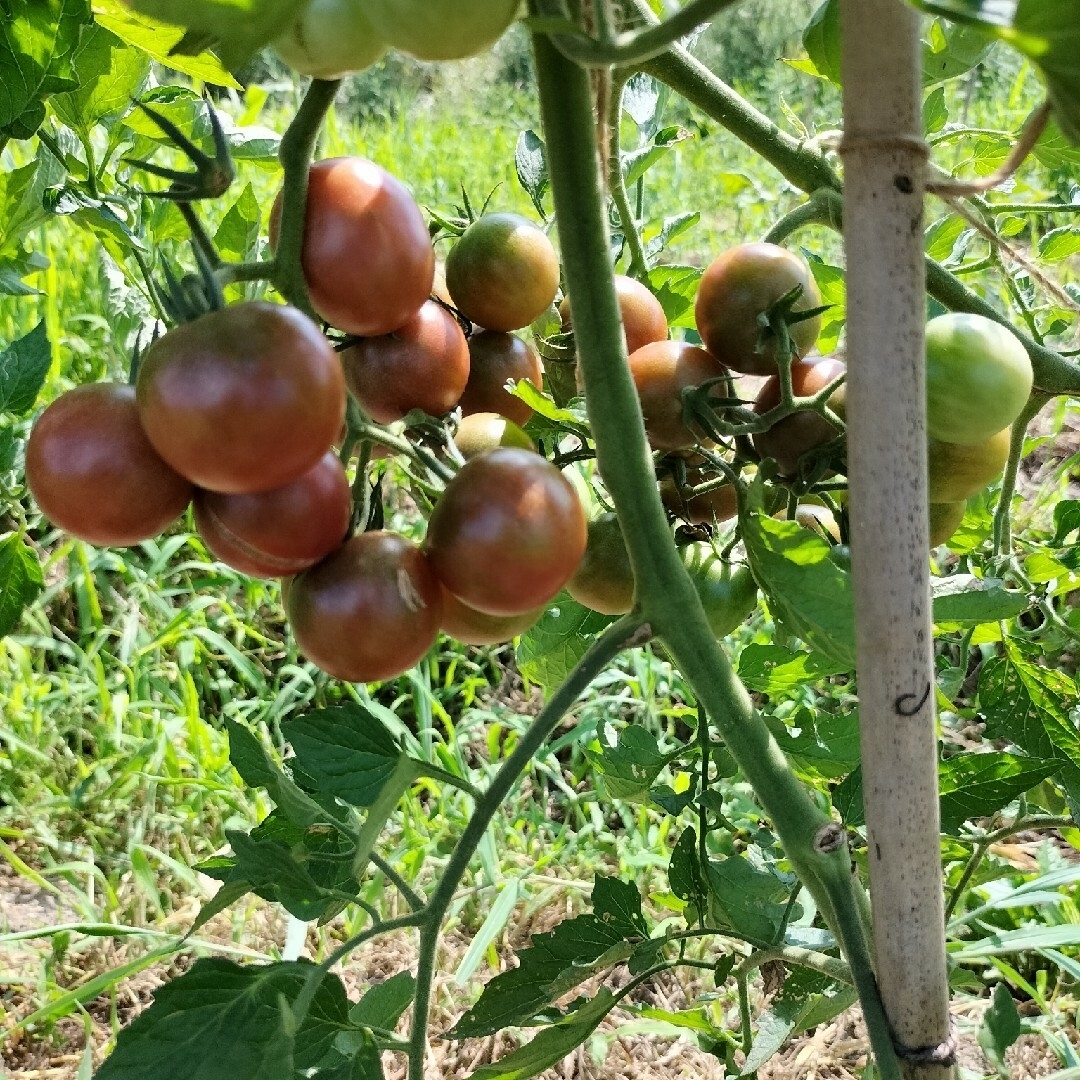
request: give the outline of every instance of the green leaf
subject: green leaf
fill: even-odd
[[[14,467],[19,442],[16,438],[14,429],[10,427],[0,427],[0,474],[8,472]]]
[[[817,74],[839,85],[841,81],[841,54],[840,5],[838,0],[826,0],[814,13],[804,29],[802,43]]]
[[[650,260],[657,258],[672,242],[699,222],[701,217],[700,211],[692,211],[665,217],[662,222],[659,234],[648,241],[646,245],[646,254]]]
[[[985,60],[994,44],[993,37],[979,26],[951,26],[946,29],[941,23],[934,23],[930,29],[929,39],[923,41],[922,64],[922,81],[924,86],[930,86],[961,76]]]
[[[1034,924],[1016,930],[996,932],[975,941],[951,942],[947,945],[951,961],[958,963],[967,963],[995,956],[1032,952],[1041,949],[1080,945],[1080,924],[1070,924],[1049,926]]]
[[[219,254],[226,261],[243,262],[252,259],[256,251],[260,234],[260,209],[250,182],[226,212],[213,238]]]
[[[1051,543],[1055,548],[1063,545],[1067,537],[1072,533],[1080,530],[1080,500],[1062,500],[1055,505],[1054,512],[1055,533]]]
[[[779,521],[761,512],[751,512],[742,519],[743,537],[751,570],[768,599],[770,608],[788,630],[847,672],[854,667],[854,620],[850,573],[833,560],[831,546],[822,538],[791,521]]]
[[[649,143],[623,155],[622,165],[625,185],[630,186],[636,183],[655,164],[664,157],[670,150],[681,142],[695,137],[692,131],[675,126],[668,126],[657,132]]]
[[[344,1056],[336,1049],[322,1062],[315,1073],[309,1074],[310,1080],[383,1080],[384,1076],[380,1050],[372,1035],[366,1031],[356,1033],[348,1033],[340,1038],[349,1040],[349,1056]]]
[[[943,578],[931,578],[934,623],[973,626],[982,623],[1013,619],[1028,609],[1032,600],[1024,593],[1006,589],[1002,580],[995,578],[981,578],[966,574],[958,574]]]
[[[71,61],[78,48],[80,35],[91,19],[89,0],[6,0],[0,22],[0,105],[0,137],[27,139],[34,135],[45,118],[45,100],[53,94],[75,89],[78,85]]]
[[[597,635],[614,621],[577,603],[561,593],[536,624],[521,636],[516,652],[517,666],[525,678],[540,685],[547,694],[558,687],[591,646]]]
[[[699,856],[698,841],[695,829],[691,827],[683,830],[672,850],[668,872],[669,888],[679,899],[697,904],[701,902],[706,894],[706,887]]]
[[[248,884],[250,890],[280,903],[294,916],[306,922],[320,918],[325,914],[329,901],[337,900],[315,881],[305,866],[300,863],[286,844],[276,839],[259,835],[257,831],[247,834],[225,830],[235,854],[235,863],[227,884],[242,880]]]
[[[978,1031],[978,1042],[988,1060],[1005,1080],[1011,1075],[1005,1061],[1005,1053],[1019,1038],[1024,1031],[1023,1023],[1007,986],[1003,982],[996,985],[991,1006],[985,1013]]]
[[[353,806],[366,807],[373,804],[386,781],[405,755],[379,717],[359,704],[349,703],[309,713],[283,723],[282,732],[294,749],[296,764],[312,782],[312,790],[336,797]]]
[[[625,938],[648,937],[649,929],[643,914],[641,895],[636,885],[613,877],[598,876],[595,881],[592,898],[594,916],[606,923],[608,927]]]
[[[542,218],[546,216],[543,204],[543,197],[550,183],[546,157],[546,148],[543,139],[532,129],[520,132],[515,151],[515,163],[517,179],[522,188],[529,196],[535,208]]]
[[[0,638],[13,631],[18,624],[23,611],[43,589],[43,574],[36,554],[19,534],[12,534],[0,540]]]
[[[968,753],[943,761],[940,766],[939,785],[942,829],[946,832],[955,832],[967,821],[992,815],[1054,773],[1059,766],[1057,762],[1032,759],[1005,752]]]
[[[1050,231],[1040,238],[1038,246],[1038,253],[1041,260],[1048,262],[1062,261],[1080,252],[1080,230],[1073,226],[1064,226]]]
[[[100,25],[88,27],[82,33],[78,48],[72,59],[78,89],[54,96],[49,104],[63,122],[85,136],[98,123],[109,125],[126,113],[145,85],[150,73],[151,61],[148,55],[127,45],[111,32]]]
[[[393,1031],[398,1021],[412,1002],[416,979],[409,971],[402,971],[381,983],[371,986],[351,1009],[349,1015],[350,1022],[356,1026]]]
[[[270,756],[256,736],[246,726],[227,718],[225,724],[229,738],[230,760],[246,784],[255,787],[264,787],[289,820],[300,826],[306,826],[327,819],[326,811],[297,785]]]
[[[283,33],[302,8],[302,0],[132,0],[132,7],[144,15],[182,27],[188,31],[173,47],[173,51],[188,52],[201,52],[206,48],[213,48],[227,69],[234,71],[245,63],[261,48]]]
[[[945,100],[944,87],[938,86],[929,93],[923,102],[923,121],[924,131],[927,135],[937,133],[944,128],[949,119],[949,112]]]
[[[199,959],[189,971],[156,990],[153,1003],[118,1034],[116,1047],[96,1074],[97,1080],[142,1080],[167,1074],[171,1080],[226,1080],[257,1076],[262,1080],[294,1080],[295,1070],[313,1067],[325,1056],[338,1032],[348,1027],[348,1004],[344,987],[338,977],[328,973],[322,979],[308,1012],[292,1038],[288,1035],[280,1007],[280,999],[295,1000],[314,966],[299,962],[241,967],[222,958]]]
[[[843,777],[859,764],[860,756],[859,725],[857,712],[837,713],[801,709],[783,721],[772,717],[767,721],[780,747],[803,774],[812,778],[830,779]]]
[[[51,365],[51,348],[44,320],[25,336],[13,342],[0,356],[0,411],[24,416],[33,409]]]
[[[783,881],[770,871],[757,869],[743,856],[733,856],[720,860],[711,860],[706,869],[710,915],[717,925],[729,927],[741,936],[762,944],[772,943],[777,937],[783,924],[792,884]]]
[[[585,751],[587,757],[603,776],[604,787],[611,798],[618,801],[643,802],[648,799],[649,790],[669,761],[684,755],[682,750],[665,754],[660,751],[654,734],[644,727],[631,724],[621,729],[615,746],[602,744],[599,752],[586,746]]]
[[[219,60],[208,50],[195,55],[180,55],[173,51],[184,36],[183,29],[138,13],[127,7],[123,0],[92,0],[96,21],[123,41],[145,53],[161,65],[188,76],[196,82],[227,87],[238,90],[244,89],[222,66]]]
[[[865,824],[861,768],[856,768],[832,791],[832,804],[842,818],[846,827],[854,829]]]
[[[573,1050],[587,1039],[616,1004],[616,1000],[611,991],[605,987],[600,989],[595,997],[553,1025],[541,1031],[531,1042],[492,1064],[483,1067],[471,1074],[472,1080],[526,1080],[557,1064]]]
[[[847,670],[845,665],[839,665],[818,653],[796,652],[779,645],[754,643],[747,646],[738,657],[738,675],[749,690],[774,696],[811,684],[831,675],[842,674]]]
[[[822,305],[831,305],[822,315],[822,326],[818,338],[818,345],[824,356],[835,349],[846,321],[846,293],[845,274],[843,268],[826,264],[814,253],[804,251],[822,298]]]
[[[691,329],[695,327],[694,304],[699,283],[703,272],[700,267],[666,264],[649,271],[647,284],[660,301],[670,326]]]

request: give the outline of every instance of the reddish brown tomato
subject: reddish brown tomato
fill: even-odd
[[[702,483],[717,479],[712,472],[707,473],[696,467],[690,466],[686,470],[682,489],[672,475],[660,480],[660,496],[665,506],[681,519],[694,524],[710,524],[722,522],[733,518],[738,512],[737,498],[734,487],[730,484],[723,484],[699,494],[689,494],[688,490]]]
[[[682,341],[662,341],[649,344],[631,354],[628,362],[641,404],[647,436],[654,450],[686,450],[703,440],[684,424],[682,390],[725,375],[725,370],[714,357],[702,349]]]
[[[544,231],[528,219],[514,213],[494,213],[480,217],[468,227],[448,254],[446,262],[446,282],[455,305],[467,319],[488,330],[506,332],[526,327],[552,305],[559,286],[559,263],[554,247]]]
[[[753,435],[754,446],[762,458],[772,457],[777,461],[782,476],[793,476],[797,473],[799,459],[806,453],[835,439],[838,435],[838,430],[817,413],[807,411],[790,415],[777,422],[767,431]],[[813,396],[845,372],[845,364],[834,358],[813,358],[795,361],[791,367],[792,387],[795,397]],[[780,404],[781,396],[779,376],[773,376],[762,386],[754,403],[754,412],[760,415]]]
[[[101,546],[128,546],[158,535],[182,513],[193,494],[190,481],[173,470],[152,447],[140,424],[133,386],[101,383],[83,385],[61,395],[46,408],[34,425],[26,447],[25,469],[28,486],[42,512],[57,526],[79,539]]]
[[[518,381],[527,380],[540,390],[543,382],[543,370],[538,353],[531,344],[512,334],[487,331],[474,334],[469,340],[470,370],[468,382],[459,402],[463,415],[481,412],[494,412],[504,416],[519,425],[525,424],[532,415],[533,410],[525,401],[507,392],[505,386],[508,380]]]
[[[589,523],[585,555],[566,586],[568,592],[576,601],[593,610],[610,615],[624,614],[632,608],[634,596],[635,580],[621,529],[616,514],[607,513]]]
[[[209,550],[222,562],[252,577],[270,577],[294,574],[314,564],[342,543],[349,526],[352,505],[351,488],[344,468],[334,452],[327,452],[311,470],[281,488],[254,494],[226,494],[198,491],[193,505],[196,525]]]
[[[329,343],[311,320],[294,308],[262,302],[247,302],[228,307],[173,329],[148,349],[139,368],[136,392],[142,426],[154,448],[174,469],[202,488],[229,493],[268,491],[293,481],[315,465],[336,440],[344,420],[345,386],[340,363]]]
[[[560,471],[537,454],[521,449],[501,448],[471,459],[449,483],[430,516],[425,548],[443,585],[468,606],[489,615],[511,616],[521,614],[546,603],[564,586],[582,558],[586,543],[586,519],[576,492]]]
[[[503,416],[493,412],[471,413],[463,417],[453,438],[456,448],[466,460],[488,451],[501,447],[515,447],[535,452],[535,444],[519,425]]]
[[[441,416],[454,408],[465,389],[469,377],[470,361],[468,342],[454,317],[436,302],[426,301],[415,316],[399,329],[387,335],[362,339],[342,352],[341,357],[347,386],[367,414],[377,423],[388,424],[400,419],[413,409],[420,409],[433,416]]]
[[[523,633],[536,623],[545,610],[543,606],[516,616],[499,616],[489,615],[468,607],[447,590],[443,589],[443,612],[441,626],[443,632],[462,643],[475,646],[493,645],[508,642]]]
[[[313,663],[337,679],[354,682],[369,682],[393,678],[416,664],[436,640],[442,613],[441,587],[424,553],[404,537],[383,530],[356,535],[316,565],[295,577],[288,591],[287,613],[298,646]]]
[[[668,339],[669,325],[663,308],[656,296],[643,284],[625,275],[614,275],[614,282],[628,353],[632,353],[650,343]],[[559,310],[564,330],[572,329],[572,309],[568,296],[560,303]]]
[[[774,303],[798,285],[803,291],[793,310],[798,311],[821,306],[821,297],[808,265],[800,256],[776,245],[765,243],[748,243],[736,247],[722,254],[707,267],[700,282],[695,303],[695,322],[706,349],[733,371],[763,376],[777,373],[775,340],[767,337],[758,348],[762,330],[757,319]],[[820,317],[815,317],[790,326],[789,331],[796,352],[803,356],[813,345],[820,329]]]
[[[328,323],[348,333],[363,336],[383,335],[401,327],[413,317],[432,291],[435,257],[423,214],[404,185],[384,169],[363,157],[328,158],[314,163],[310,168],[301,263],[314,308]],[[271,213],[270,240],[276,246],[281,198],[280,194]]]
[[[1007,428],[982,442],[965,445],[947,443],[932,439],[928,441],[928,494],[931,503],[949,503],[967,499],[1000,477],[1009,456],[1011,430]]]

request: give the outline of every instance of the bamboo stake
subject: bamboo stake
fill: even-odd
[[[863,774],[877,976],[906,1080],[941,1080],[954,1075],[945,951],[935,730],[931,611],[929,590],[924,356],[925,282],[922,221],[927,150],[922,133],[919,18],[902,0],[842,0],[845,195],[844,211],[847,270],[848,448]]]

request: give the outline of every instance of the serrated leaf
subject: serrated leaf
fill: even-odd
[[[1031,606],[1031,599],[1026,594],[1005,588],[1004,581],[996,578],[979,578],[972,575],[958,574],[943,578],[932,578],[933,619],[936,624],[955,624],[967,626],[1016,618]]]
[[[163,1047],[168,1047],[167,1072],[171,1080],[234,1080],[239,1076],[257,1076],[262,1080],[294,1080],[295,1070],[314,1067],[328,1051],[337,1033],[348,1027],[348,1003],[344,987],[337,975],[325,974],[304,1019],[292,1038],[286,1033],[279,1003],[297,998],[314,966],[299,962],[242,967],[221,958],[203,958],[184,974],[156,989],[152,1004],[135,1018],[117,1037],[116,1047],[96,1074],[97,1080],[146,1080],[164,1073]]]
[[[677,214],[663,218],[659,234],[648,241],[646,245],[646,253],[650,261],[658,257],[672,242],[699,222],[701,215],[698,211]]]
[[[349,1015],[350,1022],[357,1026],[393,1031],[398,1021],[412,1002],[416,978],[408,971],[401,971],[381,983],[371,986],[350,1010]]]
[[[1041,237],[1038,244],[1038,252],[1040,259],[1046,262],[1062,261],[1080,252],[1080,230],[1073,226],[1065,226],[1052,230]]]
[[[363,1031],[357,1033],[349,1033],[341,1038],[348,1039],[348,1056],[342,1054],[336,1049],[322,1062],[316,1072],[308,1074],[308,1080],[383,1080],[384,1076],[379,1046],[369,1032]]]
[[[803,31],[802,42],[816,74],[837,84],[841,83],[841,59],[840,6],[838,0],[825,0],[814,13]]]
[[[655,735],[646,728],[631,724],[621,729],[615,746],[602,744],[600,752],[586,747],[585,754],[603,776],[604,787],[611,798],[620,801],[642,802],[647,799],[649,790],[668,762],[682,756],[683,750],[665,754],[659,750]]]
[[[595,997],[553,1025],[542,1030],[531,1042],[492,1064],[483,1067],[471,1074],[472,1080],[526,1080],[555,1065],[586,1040],[616,1004],[616,999],[610,990],[603,986]]]
[[[747,646],[738,657],[738,672],[741,680],[752,691],[772,695],[782,694],[808,684],[812,684],[828,676],[846,673],[846,665],[837,664],[818,653],[796,652],[779,645],[754,643]]]
[[[843,777],[859,764],[860,748],[858,715],[854,712],[840,713],[799,709],[795,714],[786,718],[786,723],[774,718],[768,723],[780,747],[803,774],[814,778],[829,779]]]
[[[755,868],[744,856],[732,856],[721,860],[711,860],[706,868],[710,915],[717,925],[729,927],[741,936],[762,944],[772,943],[778,935],[784,919],[792,886],[768,871]]]
[[[698,841],[696,830],[691,827],[683,830],[672,850],[669,862],[668,875],[669,886],[674,894],[680,899],[687,902],[700,903],[706,894],[706,886],[699,856]]]
[[[32,411],[51,365],[51,346],[48,338],[45,322],[41,320],[36,327],[23,337],[13,342],[0,356],[0,411],[22,416]]]
[[[822,304],[831,305],[822,315],[822,324],[818,339],[818,347],[825,356],[836,348],[846,321],[846,290],[845,273],[843,268],[827,264],[811,252],[808,258],[808,262],[822,298]]]
[[[928,135],[936,133],[942,130],[949,120],[949,112],[945,100],[944,87],[938,86],[933,89],[923,101],[923,123],[924,133]]]
[[[669,264],[656,267],[649,271],[647,284],[657,297],[663,307],[670,326],[691,329],[695,327],[694,312],[694,303],[703,270],[699,267]]]
[[[1054,773],[1059,766],[1057,762],[1032,759],[1004,752],[968,753],[942,761],[939,770],[939,784],[942,830],[955,833],[964,822],[992,815]]]
[[[939,22],[932,26],[929,40],[924,40],[922,54],[922,81],[924,86],[929,86],[956,78],[985,61],[994,44],[993,38],[980,26],[950,26],[946,29]]]
[[[636,885],[613,877],[597,876],[592,894],[593,914],[624,938],[632,939],[636,936],[648,937],[649,929],[643,914],[641,896]]]
[[[515,150],[515,165],[518,182],[528,195],[538,213],[544,218],[543,198],[550,182],[546,157],[546,149],[543,139],[530,129],[519,134]]]
[[[12,534],[0,541],[0,638],[13,631],[18,624],[23,611],[43,589],[43,574],[36,554],[19,534]]]
[[[978,1042],[988,1060],[1005,1080],[1011,1075],[1005,1061],[1005,1053],[1019,1038],[1025,1030],[1014,1000],[1005,983],[998,983],[995,988],[991,1006],[984,1014],[978,1032]]]
[[[597,613],[561,594],[533,627],[521,636],[516,653],[517,666],[526,679],[539,684],[547,694],[557,688],[589,649],[597,636],[614,620],[610,617]]]
[[[223,259],[237,262],[250,261],[255,254],[260,234],[260,209],[250,182],[225,213],[213,239],[219,254]]]
[[[373,804],[386,781],[405,755],[379,717],[359,704],[349,703],[305,714],[282,723],[282,732],[294,749],[296,765],[313,781],[313,790],[336,797],[351,805],[365,807]]]
[[[855,768],[832,792],[832,802],[834,807],[841,816],[846,827],[851,829],[858,828],[865,824],[861,768]]]

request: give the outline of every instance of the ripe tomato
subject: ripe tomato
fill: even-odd
[[[294,308],[263,302],[248,302],[234,305],[174,328],[146,351],[138,372],[136,393],[142,426],[157,452],[177,471],[202,488],[229,493],[265,492],[295,480],[318,462],[340,433],[345,411],[345,386],[340,363],[331,346],[311,320]]]
[[[775,340],[759,325],[758,318],[773,304],[797,285],[804,291],[793,308],[798,311],[821,306],[821,297],[808,265],[800,256],[776,245],[764,243],[748,243],[733,248],[718,257],[706,269],[700,282],[695,304],[695,322],[706,349],[734,371],[763,376],[775,374],[777,370]],[[791,326],[789,331],[796,352],[802,356],[814,345],[820,329],[820,318],[816,317]]]
[[[446,262],[446,282],[456,307],[469,320],[488,330],[506,332],[526,327],[552,305],[559,286],[559,263],[554,247],[544,231],[528,219],[514,213],[493,213],[481,217],[470,225],[449,252]]]
[[[635,581],[618,518],[614,513],[607,513],[589,523],[585,554],[565,588],[576,601],[593,610],[610,615],[619,615],[628,612],[633,605]]]
[[[645,285],[630,277],[616,274],[614,280],[628,355],[652,342],[667,340],[669,331],[667,317],[659,300]],[[568,295],[559,305],[559,311],[564,331],[572,329],[572,308]]]
[[[348,73],[363,70],[377,61],[386,50],[386,43],[377,36],[362,5],[352,0],[307,0],[287,31],[272,43],[276,52],[294,71],[320,79],[337,79]]]
[[[501,448],[469,460],[447,486],[430,516],[425,549],[442,584],[465,604],[489,615],[519,615],[548,602],[566,583],[582,558],[586,542],[586,519],[574,487],[553,465],[532,452],[511,448]]]
[[[503,34],[514,20],[519,7],[519,0],[366,0],[366,13],[381,35],[394,47],[427,61],[459,59],[472,56],[488,48]]]
[[[196,527],[211,552],[222,562],[252,577],[271,577],[294,574],[316,563],[342,543],[349,526],[352,507],[351,489],[344,467],[334,453],[328,451],[312,469],[279,489],[253,494],[225,494],[206,491],[197,491],[193,505]]]
[[[443,632],[462,643],[475,646],[493,645],[508,642],[523,633],[536,623],[544,612],[544,606],[513,616],[502,616],[488,615],[469,607],[443,588],[443,609],[441,628]]]
[[[459,402],[464,417],[477,412],[495,412],[522,426],[532,416],[533,410],[525,401],[507,392],[505,388],[507,382],[527,380],[541,390],[543,382],[543,370],[538,352],[531,344],[512,334],[489,331],[472,334],[469,340],[470,371],[467,384]]]
[[[466,460],[499,447],[515,447],[535,452],[535,444],[518,424],[500,414],[492,412],[470,413],[463,417],[453,438],[457,449]]]
[[[930,503],[949,503],[968,499],[1000,476],[1009,457],[1011,433],[1008,428],[983,441],[975,444],[954,444],[931,439],[928,445],[928,489]]]
[[[310,168],[302,258],[303,271],[314,309],[330,324],[352,335],[373,336],[389,333],[407,324],[428,298],[433,286],[435,258],[424,216],[406,188],[388,172],[365,158],[352,156],[326,159],[314,163]],[[276,246],[281,195],[271,211],[270,240]]]
[[[58,527],[78,538],[100,546],[128,546],[158,535],[182,513],[193,494],[190,481],[173,470],[154,450],[140,424],[133,386],[101,383],[78,386],[55,399],[36,420],[26,447],[25,469],[28,486],[41,511]]]
[[[685,497],[682,491],[717,478],[713,471],[706,472],[701,465],[703,459],[698,455],[692,455],[687,458],[682,490],[672,474],[661,478],[659,487],[662,502],[675,515],[685,521],[696,524],[710,524],[722,522],[733,518],[738,512],[737,496],[733,485],[726,483],[701,494]]]
[[[967,507],[966,500],[946,503],[931,503],[929,507],[929,546],[934,547],[943,544],[954,534],[959,527],[965,515]]]
[[[366,413],[377,423],[388,424],[400,419],[413,409],[420,409],[433,416],[441,416],[456,406],[469,380],[470,360],[468,341],[456,320],[445,308],[428,300],[405,325],[390,334],[362,339],[341,352],[346,384]]]
[[[1026,349],[1010,330],[996,322],[975,314],[949,313],[930,320],[926,328],[926,367],[928,432],[931,438],[953,443],[969,444],[982,442],[1013,423],[1027,402],[1033,385],[1033,372]]]
[[[683,341],[666,340],[649,344],[629,355],[629,366],[641,404],[647,436],[652,447],[659,450],[686,450],[701,441],[701,437],[685,425],[683,418],[682,390],[722,376],[726,372],[712,355],[702,349]]]
[[[435,642],[442,613],[441,587],[424,553],[404,537],[384,530],[356,535],[316,565],[296,576],[288,589],[287,613],[297,643],[308,659],[337,679],[354,682],[370,682],[392,678],[416,664]]]
[[[783,476],[797,475],[799,460],[803,454],[836,438],[839,432],[827,421],[816,413],[807,411],[789,415],[775,424],[767,431],[753,435],[753,444],[762,458],[772,457],[777,461]],[[813,396],[845,372],[845,364],[836,358],[812,358],[793,362],[791,368],[793,394],[798,397]],[[780,404],[781,395],[779,375],[772,377],[763,384],[754,403],[754,412],[760,415]]]
[[[710,628],[717,639],[725,638],[745,621],[757,604],[757,584],[746,565],[736,567],[721,559],[712,545],[706,542],[698,542],[682,547],[680,554],[703,605]]]

